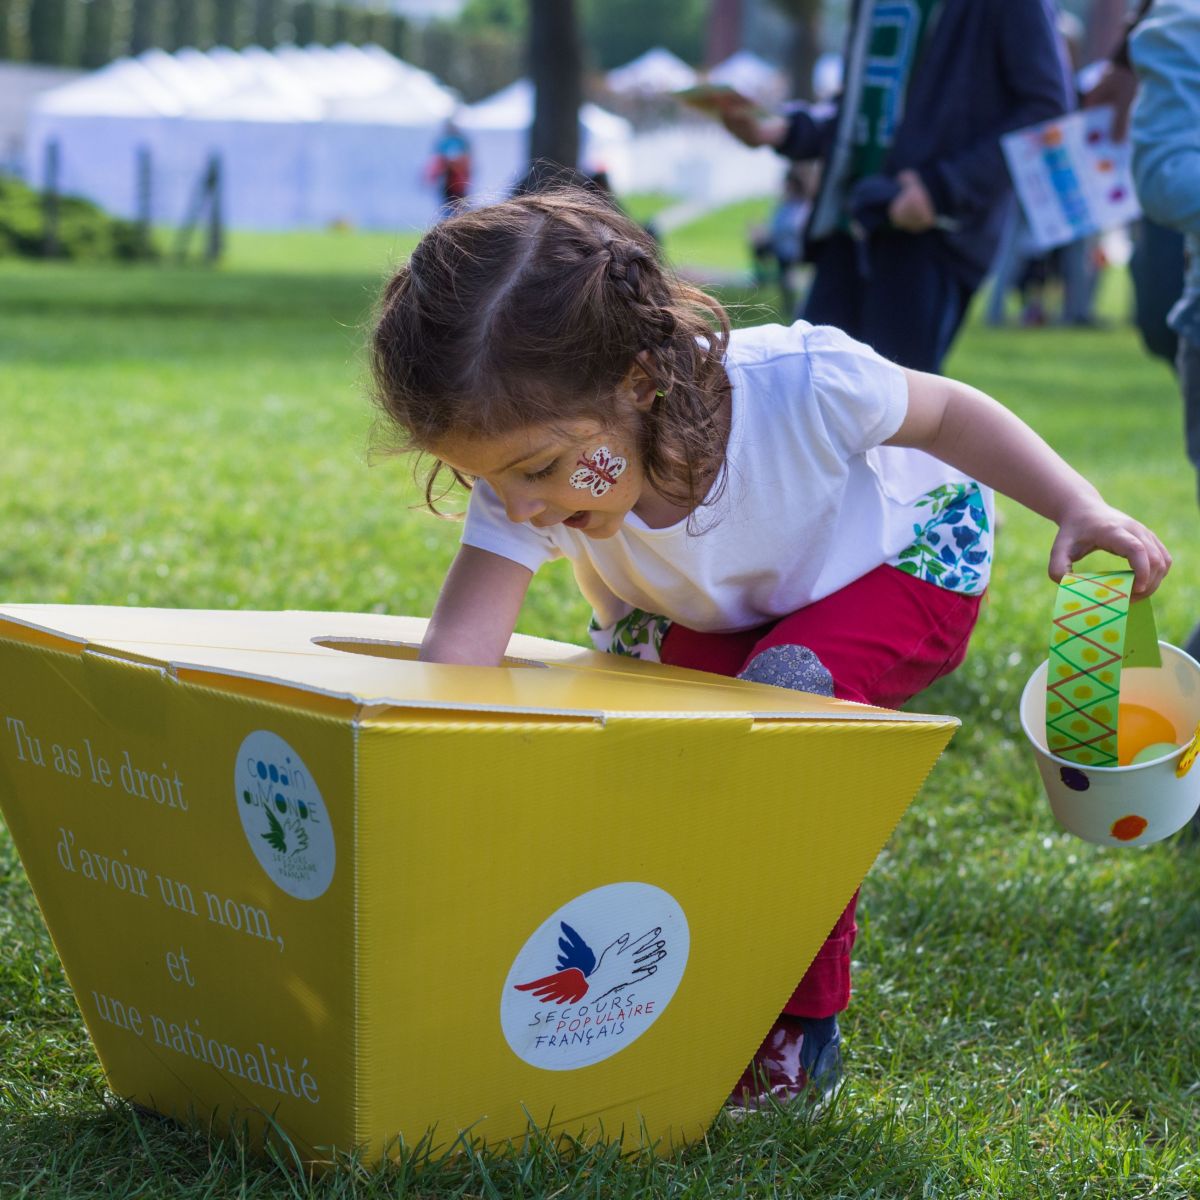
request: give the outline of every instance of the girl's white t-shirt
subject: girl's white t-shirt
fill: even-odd
[[[594,540],[561,524],[544,529],[509,521],[495,492],[482,480],[473,489],[461,541],[536,570],[553,558],[568,557],[599,632],[639,609],[701,631],[732,631],[756,627],[791,613],[834,592],[889,561],[953,590],[979,592],[986,586],[990,549],[976,538],[970,585],[955,587],[959,575],[935,578],[912,567],[914,542],[931,523],[930,497],[972,496],[978,525],[991,530],[991,494],[949,465],[918,450],[880,445],[899,429],[907,409],[907,384],[901,369],[837,329],[797,322],[791,326],[758,326],[732,332],[725,363],[732,390],[732,413],[723,493],[688,520],[656,530],[630,512],[614,537]],[[936,545],[929,560],[937,570]]]

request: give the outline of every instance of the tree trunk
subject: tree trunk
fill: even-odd
[[[575,169],[578,163],[580,142],[579,112],[582,102],[582,48],[574,0],[530,0],[530,29],[529,52],[530,74],[535,90],[534,114],[530,132],[531,172],[543,161],[559,168]]]
[[[217,46],[239,49],[245,45],[248,31],[248,24],[245,18],[250,16],[241,0],[216,0],[214,36]]]
[[[791,86],[792,95],[799,99],[810,100],[814,99],[813,82],[816,63],[820,54],[821,36],[821,16],[820,3],[796,6],[790,64]]]
[[[19,58],[14,26],[14,14],[15,0],[0,0],[0,60],[10,60],[15,61]]]
[[[742,44],[743,18],[742,0],[713,0],[709,15],[706,44],[705,65],[711,67],[722,62],[738,50]]]
[[[58,65],[68,65],[71,61],[68,24],[69,14],[67,0],[31,0],[28,15],[30,62]]]
[[[255,0],[254,7],[252,40],[257,45],[270,49],[278,45],[280,28],[282,21],[282,4],[277,0]]]
[[[809,101],[814,98],[813,78],[816,62],[820,55],[823,0],[775,0],[775,7],[789,18],[792,26],[792,35],[789,53],[789,70],[792,96]]]
[[[179,49],[187,47],[204,50],[213,44],[214,15],[211,0],[189,0],[189,2],[175,5],[173,14],[172,49]]]
[[[116,48],[116,17],[115,0],[91,0],[85,11],[85,20],[80,60],[82,66],[91,69],[102,67],[114,59]],[[6,56],[0,52],[0,58]]]
[[[135,55],[139,54],[148,49],[162,46],[165,40],[165,9],[159,0],[133,0],[130,41],[130,52]]]

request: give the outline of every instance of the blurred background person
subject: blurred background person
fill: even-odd
[[[1129,266],[1134,290],[1134,314],[1136,327],[1148,352],[1175,368],[1179,338],[1168,322],[1168,314],[1182,291],[1184,275],[1184,255],[1183,234],[1144,215],[1132,228],[1133,248]],[[1082,98],[1083,107],[1109,105],[1113,108],[1112,138],[1119,142],[1128,136],[1130,111],[1138,86],[1129,56],[1129,38],[1149,9],[1152,0],[1140,0],[1119,42],[1107,60],[1100,65]]]
[[[1168,323],[1178,336],[1177,365],[1184,410],[1185,445],[1190,461],[1200,474],[1200,0],[1155,0],[1129,39],[1129,57],[1141,86],[1132,111],[1133,169],[1139,199],[1148,217],[1183,234],[1188,258],[1183,290],[1169,314]],[[1200,627],[1196,625],[1185,648],[1194,657],[1200,654]]]
[[[447,120],[435,145],[427,172],[427,178],[438,187],[441,199],[438,220],[443,219],[453,214],[467,202],[471,177],[471,144],[452,119]]]
[[[786,321],[797,311],[799,297],[798,273],[803,261],[803,231],[809,217],[820,174],[812,163],[793,163],[785,175],[782,193],[774,207],[767,223],[752,230],[750,239],[756,281],[760,287],[770,283],[779,288],[781,314]]]
[[[988,324],[996,327],[1006,322],[1006,303],[1010,292],[1016,290],[1020,303],[1019,323],[1026,327],[1039,327],[1052,322],[1070,325],[1092,325],[1095,321],[1093,310],[1099,272],[1105,261],[1100,237],[1092,234],[1063,245],[1041,250],[1033,242],[1026,217],[1018,204],[1013,204],[992,271],[993,277],[985,316]],[[1081,102],[1085,76],[1094,69],[1084,65],[1084,25],[1073,13],[1060,12],[1055,21],[1067,70],[1072,107]]]
[[[832,112],[801,104],[785,115],[764,115],[749,104],[723,109],[725,127],[749,145],[769,145],[793,160],[821,159],[824,173],[806,230],[805,253],[817,269],[802,315],[811,322],[836,325],[907,368],[938,372],[973,295],[994,261],[1012,193],[1000,142],[1002,134],[1063,114],[1070,104],[1052,11],[1045,0],[920,0],[902,6],[880,0],[857,0],[850,14],[842,96]]]

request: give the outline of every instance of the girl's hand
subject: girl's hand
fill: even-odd
[[[1056,583],[1072,569],[1072,564],[1095,550],[1104,550],[1126,558],[1135,574],[1133,596],[1140,599],[1148,596],[1156,590],[1172,564],[1172,558],[1156,534],[1130,516],[1100,501],[1085,501],[1067,513],[1059,524],[1059,531],[1052,546],[1049,563],[1049,575]]]

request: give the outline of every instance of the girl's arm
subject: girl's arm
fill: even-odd
[[[924,450],[1054,522],[1059,528],[1050,553],[1049,574],[1057,582],[1073,563],[1095,549],[1104,549],[1127,559],[1135,574],[1134,594],[1140,598],[1154,592],[1171,565],[1171,557],[1155,534],[1139,522],[1107,504],[1093,485],[1073,469],[1017,416],[985,394],[959,381],[905,369],[908,386],[908,410],[901,427],[887,443]]]
[[[497,666],[501,663],[532,576],[530,569],[501,556],[469,545],[462,545],[445,579],[420,651],[420,661],[479,666]]]

